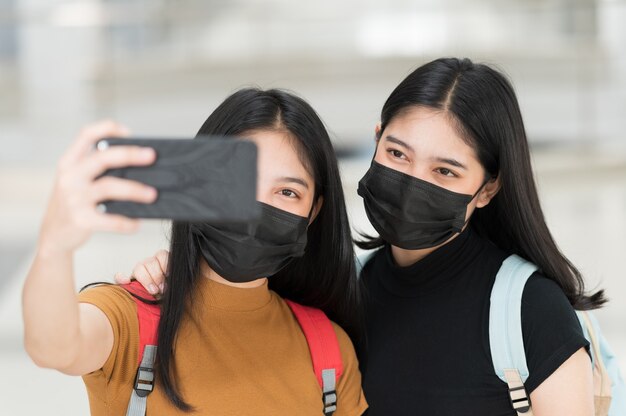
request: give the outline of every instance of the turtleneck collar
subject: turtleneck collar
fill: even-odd
[[[196,296],[193,296],[197,307],[215,309],[236,312],[251,312],[262,308],[268,305],[273,298],[272,293],[269,289],[267,279],[262,285],[252,288],[239,288],[216,282],[203,276],[198,284]]]
[[[452,240],[440,247],[412,265],[405,267],[398,266],[393,258],[391,248],[388,244],[377,259],[377,270],[384,269],[384,273],[379,274],[383,286],[392,293],[404,297],[413,297],[418,296],[422,293],[448,285],[463,275],[463,271],[482,249],[484,241],[468,226],[464,231]]]

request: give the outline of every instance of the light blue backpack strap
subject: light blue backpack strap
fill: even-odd
[[[359,276],[365,264],[373,257],[376,252],[376,249],[375,251],[371,251],[365,252],[357,256],[356,255],[355,261],[357,278]]]
[[[609,416],[621,416],[626,415],[626,384],[623,379],[619,361],[601,332],[593,314],[587,313],[596,329],[596,334],[598,338],[600,346],[600,349],[606,369],[611,380],[611,393],[612,397],[609,412]]]
[[[489,333],[490,346],[494,368],[497,375],[506,383],[505,370],[510,369],[516,369],[524,383],[528,377],[529,373],[527,366],[523,342],[521,318],[521,306],[523,290],[528,279],[538,268],[515,254],[504,261],[496,277],[490,300]]]
[[[599,354],[604,367],[611,383],[610,394],[611,398],[608,416],[617,416],[626,415],[626,385],[622,377],[618,360],[601,331],[600,326],[594,314],[590,311],[583,312],[577,311],[577,315],[583,329],[584,335],[592,344],[591,353],[592,351],[592,361],[596,366],[596,354]],[[590,336],[588,326],[584,320],[583,313],[587,316],[597,343],[596,348],[593,347],[593,342]]]

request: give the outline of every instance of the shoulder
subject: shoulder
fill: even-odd
[[[342,327],[335,323],[336,322],[331,321],[331,324],[336,335],[340,350],[342,354],[342,358],[346,357],[351,359],[356,360],[356,356],[353,344],[351,339]]]
[[[313,311],[315,311],[320,314],[308,322],[313,322],[318,321],[322,317],[330,323],[334,333],[343,358],[353,356],[356,361],[356,358],[352,342],[350,338],[344,330],[337,324],[328,318],[324,312],[317,308],[312,308]],[[289,301],[272,292],[279,306],[294,324],[298,325],[299,331],[303,330],[301,321],[297,317],[297,308],[304,311],[308,310],[311,311],[310,307]],[[303,316],[309,315],[306,311]],[[293,306],[289,306],[290,302]]]
[[[129,292],[118,285],[101,285],[86,289],[78,294],[79,303],[91,304],[99,309],[105,314],[111,325],[113,331],[114,341],[112,352],[102,369],[107,381],[116,368],[121,366],[130,368],[135,365],[139,343],[139,328],[136,304]],[[98,377],[101,373],[97,372],[91,377]]]
[[[275,296],[280,307],[293,323],[298,326],[298,332],[304,333],[305,337],[312,335],[317,338],[323,334],[323,340],[316,344],[323,347],[334,346],[334,340],[330,339],[334,333],[336,339],[336,343],[339,348],[344,366],[348,362],[356,362],[356,353],[352,341],[346,332],[337,324],[328,318],[326,314],[321,310],[286,300],[277,295]],[[327,322],[331,326],[332,332],[328,331]]]
[[[554,335],[571,336],[584,336],[574,309],[560,286],[555,282],[538,273],[534,273],[529,279],[524,288],[521,307],[522,321],[525,338],[540,330],[547,335],[554,330]]]
[[[347,415],[360,415],[364,413],[368,406],[361,386],[362,382],[357,358],[353,344],[350,338],[344,330],[338,325],[331,321],[332,326],[337,337],[342,358],[343,369],[343,373],[337,386],[338,398],[338,405],[336,415],[340,416]]]
[[[522,298],[523,302],[531,305],[540,304],[552,300],[561,303],[566,302],[569,306],[569,303],[564,293],[559,285],[554,281],[546,277],[542,274],[538,272],[534,272],[528,280],[525,286]]]
[[[583,337],[583,332],[576,314],[576,312],[561,288],[557,283],[536,272],[529,279],[525,286],[522,297],[522,324],[527,335],[530,336],[530,331],[536,331],[543,328],[565,336],[572,336]]]
[[[84,303],[99,302],[126,303],[134,303],[129,292],[119,285],[111,284],[99,284],[99,285],[86,288],[78,294],[79,301]]]
[[[360,373],[358,360],[352,340],[341,326],[332,321],[330,321],[337,338],[337,342],[340,350],[343,367],[343,374],[342,378],[356,383],[358,378],[358,383],[360,387]]]
[[[124,318],[132,316],[136,316],[136,308],[134,300],[128,291],[117,285],[101,285],[88,288],[78,294],[78,302],[91,304],[102,310],[110,320],[119,321],[115,318]]]
[[[530,376],[526,384],[529,392],[536,388],[562,364],[577,351],[582,348],[588,348],[588,343],[585,338],[574,309],[558,284],[539,273],[535,273],[529,279],[524,289],[522,300],[522,329],[527,360]]]
[[[522,322],[527,324],[542,325],[553,325],[558,326],[567,325],[572,326],[572,330],[582,333],[576,313],[565,294],[559,285],[554,281],[536,271],[528,280],[524,288],[522,299]]]

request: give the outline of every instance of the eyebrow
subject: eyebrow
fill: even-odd
[[[303,179],[295,177],[282,177],[278,179],[278,181],[283,182],[295,183],[299,184],[303,186],[307,189],[309,189],[309,186],[307,182]]]
[[[460,162],[454,159],[446,158],[436,157],[432,159],[434,160],[441,163],[445,163],[462,169],[467,170],[466,166]]]
[[[405,148],[406,149],[412,152],[414,152],[414,148],[405,142],[391,135],[386,135],[386,140],[393,143]]]
[[[451,158],[437,157],[433,157],[431,160],[441,163],[445,163],[462,169],[467,170],[467,167],[462,163],[455,159]],[[412,146],[405,142],[391,135],[387,135],[386,140],[393,143],[405,148],[413,152],[415,152]]]

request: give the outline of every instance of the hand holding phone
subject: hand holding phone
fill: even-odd
[[[158,196],[154,203],[146,204],[129,201],[102,201],[101,208],[104,212],[122,215],[133,218],[159,218],[186,221],[221,222],[242,222],[255,220],[260,214],[256,199],[257,151],[255,144],[240,138],[203,136],[193,139],[128,139],[106,138],[98,141],[95,148],[101,151],[117,146],[132,146],[149,147],[155,150],[157,155],[154,164],[147,166],[131,166],[107,170],[102,176],[110,176],[133,180],[157,188]]]
[[[105,121],[90,125],[82,129],[75,141],[64,153],[57,166],[54,185],[41,226],[37,251],[49,257],[64,256],[72,252],[86,241],[92,233],[98,231],[127,233],[134,232],[139,225],[137,220],[117,215],[103,215],[97,212],[96,207],[99,202],[106,199],[130,200],[140,204],[149,204],[156,199],[155,189],[140,183],[111,177],[100,177],[104,171],[124,166],[144,166],[153,163],[156,155],[153,149],[130,146],[121,147],[105,152],[92,152],[95,143],[103,137],[112,136],[123,136],[128,133],[127,129],[111,121]]]

